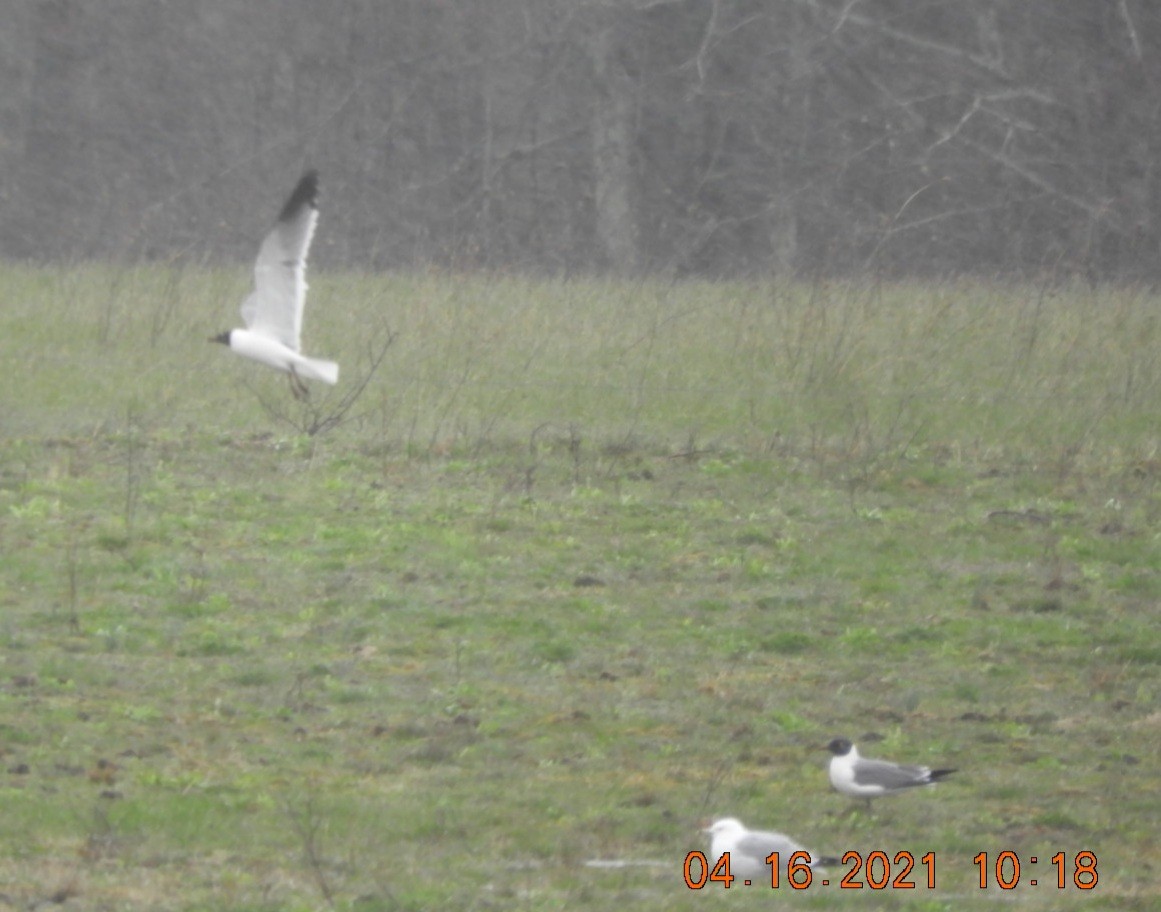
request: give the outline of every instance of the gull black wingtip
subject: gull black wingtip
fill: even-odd
[[[230,342],[230,332],[226,331],[208,338],[208,342],[215,342],[229,346]]]
[[[317,169],[312,168],[304,173],[283,208],[279,216],[279,221],[287,221],[291,219],[306,205],[316,210],[319,190],[319,178]]]

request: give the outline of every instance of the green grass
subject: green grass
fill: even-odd
[[[823,851],[936,852],[937,890],[815,890],[796,898],[806,908],[990,909],[998,891],[979,892],[974,855],[1097,852],[1101,881],[1094,892],[1023,886],[1012,895],[1020,909],[1155,908],[1161,679],[1158,299],[1145,293],[954,284],[938,286],[641,284],[447,276],[315,275],[305,334],[309,352],[341,361],[344,383],[295,406],[281,378],[202,340],[232,324],[248,278],[242,271],[4,267],[0,316],[0,627],[1,893],[20,907],[54,899],[88,909],[678,909],[720,904],[721,887],[687,891],[680,872],[702,817],[725,814],[784,831]],[[854,816],[826,784],[824,742],[845,733],[873,753],[961,767],[945,785]],[[390,330],[396,339],[346,425],[313,438],[293,429],[334,406]],[[593,858],[661,861],[661,867],[585,868]],[[762,891],[734,901],[767,909],[779,901]]]

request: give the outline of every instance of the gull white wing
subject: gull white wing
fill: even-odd
[[[781,833],[772,831],[749,830],[735,818],[724,818],[716,821],[705,831],[711,835],[711,852],[715,858],[728,851],[731,855],[731,865],[736,876],[749,878],[769,870],[765,859],[775,852],[779,853],[779,867],[784,870],[794,852],[805,851],[809,859],[808,864],[813,867],[821,863],[834,863],[834,859],[822,858],[809,851],[789,837]]]
[[[766,831],[750,831],[737,842],[735,851],[752,858],[763,864],[768,856],[775,851],[779,853],[781,863],[784,867],[793,853],[799,851],[806,851],[803,847],[784,835],[779,833]]]
[[[255,290],[243,303],[241,310],[243,320],[251,332],[276,340],[295,352],[299,352],[303,310],[308,286],[305,280],[306,262],[317,221],[318,174],[312,169],[303,176],[287,201],[275,225],[262,242],[254,267]]]

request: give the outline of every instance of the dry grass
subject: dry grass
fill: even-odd
[[[285,382],[200,340],[232,322],[243,274],[83,267],[61,272],[9,267],[0,343],[9,378],[0,400],[0,591],[3,898],[17,909],[46,901],[84,909],[688,909],[721,901],[683,887],[680,862],[701,841],[698,817],[729,813],[839,855],[847,849],[937,852],[936,891],[817,891],[798,899],[808,908],[960,909],[995,903],[996,891],[980,892],[974,854],[1096,851],[1102,880],[1094,892],[1023,887],[1012,896],[1021,908],[1152,909],[1156,895],[1158,635],[1157,302],[1144,294],[978,287],[643,285],[449,277],[316,276],[306,334],[313,352],[337,357],[352,378],[376,337],[396,340],[347,424],[308,440],[261,407]],[[950,782],[854,819],[825,783],[823,742],[842,732],[883,754],[961,766]],[[592,857],[665,862],[665,867],[585,868]]]

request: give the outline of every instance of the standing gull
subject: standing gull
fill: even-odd
[[[838,791],[853,798],[865,798],[869,807],[872,799],[884,795],[894,794],[907,789],[932,784],[957,770],[948,768],[936,769],[918,765],[905,765],[861,757],[853,744],[845,738],[835,738],[826,747],[833,754],[829,767],[829,776],[832,786]]]
[[[337,383],[339,366],[336,362],[306,357],[299,352],[303,311],[307,288],[305,277],[306,261],[317,221],[318,172],[310,169],[300,180],[284,206],[275,225],[262,242],[254,268],[255,289],[242,304],[241,314],[247,328],[229,330],[209,339],[229,346],[236,353],[288,373],[292,392],[297,399],[309,395],[302,378],[315,379],[331,384]]]
[[[769,886],[771,875],[770,867],[765,860],[771,853],[778,852],[780,873],[784,874],[793,853],[807,850],[783,834],[771,831],[750,830],[737,819],[732,817],[715,820],[712,825],[703,831],[711,836],[710,861],[711,868],[725,851],[730,853],[730,873],[741,881],[759,882]],[[808,852],[810,858],[809,865],[814,868],[823,863],[836,864],[835,860],[820,857]]]

